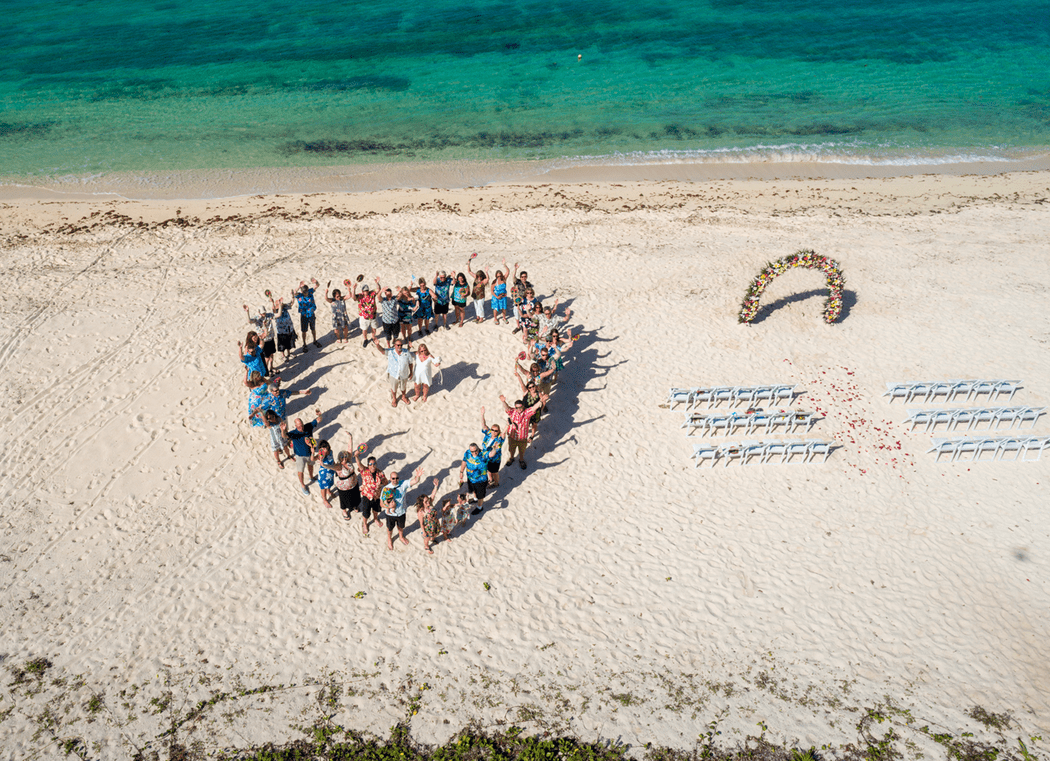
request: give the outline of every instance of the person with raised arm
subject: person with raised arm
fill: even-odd
[[[397,337],[399,330],[399,324],[398,302],[390,288],[380,291],[377,298],[381,312],[381,322],[388,350],[391,346],[393,339]],[[375,344],[378,348],[378,343]]]
[[[248,306],[244,303],[243,307],[250,323],[254,325],[257,331],[262,337],[262,353],[267,369],[267,376],[273,373],[273,358],[276,352],[276,332],[274,322],[274,313],[272,305],[269,309],[265,306],[260,306],[258,317],[253,317]]]
[[[357,284],[365,277],[359,274],[353,286],[352,294],[358,305],[359,319],[359,325],[364,337],[362,346],[367,347],[370,333],[374,342],[378,340],[378,333],[381,323],[377,315],[377,298],[381,290],[380,279],[375,277],[376,290],[371,290],[367,283],[361,285],[362,292],[357,294]]]
[[[281,423],[280,426],[285,435],[291,442],[296,463],[297,475],[303,495],[310,495],[303,475],[304,471],[308,470],[311,483],[314,479],[314,471],[310,441],[314,431],[321,423],[321,408],[315,408],[315,419],[309,423],[304,424],[301,418],[296,418],[293,422],[294,427],[289,428],[287,423]]]
[[[487,462],[478,444],[472,442],[464,453],[459,472],[459,485],[463,486],[466,477],[468,491],[470,495],[469,501],[476,505],[470,514],[474,515],[481,513],[484,508],[484,500],[488,485]]]
[[[532,284],[528,281],[528,273],[523,270],[519,275],[518,270],[518,264],[515,262],[513,275],[512,279],[511,294],[514,318],[516,322],[521,320],[523,308],[527,298],[527,292],[533,288]],[[520,325],[513,332],[518,332]]]
[[[350,453],[354,452],[353,435],[349,434],[349,449],[345,451],[340,451],[336,459],[336,466],[334,482],[344,520],[350,521],[353,513],[358,512],[361,499],[360,483],[357,472],[354,466],[354,456]]]
[[[491,305],[494,317],[494,321],[496,325],[500,325],[500,317],[502,316],[504,323],[509,324],[510,320],[507,314],[508,306],[508,300],[507,296],[508,292],[507,279],[510,271],[505,259],[503,264],[506,271],[496,269],[493,275]]]
[[[330,499],[333,495],[334,480],[336,467],[331,447],[328,441],[320,438],[312,447],[312,460],[319,464],[317,480],[321,493],[322,502],[327,509],[332,507]]]
[[[485,316],[484,305],[489,279],[483,269],[476,272],[471,270],[470,262],[468,260],[467,269],[468,273],[473,279],[473,283],[471,294],[475,315],[475,321],[479,323],[483,321]]]
[[[430,323],[434,318],[433,292],[429,288],[425,279],[421,277],[417,280],[416,297],[417,306],[414,315],[417,321],[417,327],[420,337],[431,334]],[[436,321],[434,330],[436,330]]]
[[[345,301],[352,297],[348,294],[344,296],[340,289],[335,289],[329,297],[329,289],[332,281],[328,281],[325,290],[325,301],[331,305],[333,330],[337,342],[343,342],[348,343],[350,326]]]
[[[502,447],[506,439],[498,425],[489,426],[486,421],[485,412],[485,407],[481,407],[481,418],[483,437],[481,448],[486,460],[486,467],[489,485],[494,488],[499,486],[500,476],[499,471],[502,458]]]
[[[279,299],[274,303],[275,323],[277,334],[277,350],[282,353],[282,361],[287,363],[290,353],[295,346],[296,336],[290,310],[290,304],[284,303],[283,299]]]
[[[450,326],[448,323],[448,316],[450,305],[452,279],[443,271],[438,271],[435,276],[433,284],[434,294],[434,313],[435,315],[434,326],[435,331],[439,327],[439,323],[444,326],[446,330],[450,330]]]
[[[378,470],[375,456],[367,457],[367,464],[362,464],[359,451],[352,449],[357,466],[361,482],[361,497],[360,508],[363,518],[363,533],[367,536],[369,532],[369,516],[379,525],[381,512],[380,497],[381,491],[388,481],[384,473]]]
[[[513,406],[508,404],[504,395],[500,395],[500,399],[506,411],[509,421],[507,433],[509,461],[517,458],[522,469],[526,469],[527,465],[524,456],[529,440],[529,424],[531,419],[546,401],[548,397],[541,395],[539,401],[527,408],[523,400],[516,400]]]
[[[406,495],[408,490],[418,485],[423,476],[423,470],[420,466],[414,473],[411,482],[402,481],[397,471],[391,471],[388,477],[388,483],[382,490],[380,494],[380,501],[386,521],[388,549],[393,550],[392,532],[396,525],[400,541],[406,545],[410,543],[404,535],[406,509]]]
[[[292,296],[296,301],[300,319],[300,327],[304,343],[303,352],[308,352],[307,339],[307,330],[313,335],[315,347],[321,348],[321,343],[317,340],[316,329],[316,304],[314,294],[320,283],[314,278],[310,278],[314,288],[308,287],[304,281],[300,281],[298,288],[292,292]]]
[[[238,341],[238,359],[251,371],[257,371],[264,378],[269,374],[267,364],[263,354],[262,342],[259,335],[254,331],[249,331],[244,343]],[[265,332],[262,337],[265,338]]]
[[[452,286],[451,297],[451,302],[453,306],[456,320],[459,327],[463,327],[467,299],[471,290],[464,273],[458,273]]]
[[[397,301],[398,315],[402,338],[408,345],[411,340],[412,327],[415,317],[415,311],[416,299],[411,293],[407,287],[402,287],[399,292]]]
[[[433,488],[430,494],[420,495],[416,502],[417,519],[423,532],[423,548],[428,554],[433,554],[430,544],[437,539],[438,535],[443,535],[446,540],[452,539],[442,521],[442,516],[434,502],[441,481],[436,476],[433,480]]]
[[[538,403],[542,396],[545,401],[548,397],[540,391],[539,382],[530,377],[527,379],[523,378],[521,370],[515,361],[515,377],[519,384],[522,395],[522,401],[525,407],[530,407]],[[534,415],[530,417],[528,443],[532,442],[538,432],[538,425],[540,417],[546,404],[544,400]]]

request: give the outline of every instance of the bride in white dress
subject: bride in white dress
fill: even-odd
[[[421,342],[418,347],[413,379],[415,389],[413,401],[419,400],[424,403],[427,399],[435,373],[441,366],[441,359],[431,355],[426,345]]]

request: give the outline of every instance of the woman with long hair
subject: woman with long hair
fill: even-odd
[[[420,343],[417,349],[417,357],[413,373],[414,393],[413,401],[419,400],[423,403],[427,400],[436,370],[440,368],[441,364],[440,358],[431,355],[426,344]]]
[[[318,477],[318,485],[321,490],[322,501],[327,509],[332,507],[330,500],[333,490],[336,468],[331,447],[327,440],[319,439],[313,447],[312,459],[319,464]]]
[[[510,321],[507,315],[508,305],[508,288],[506,279],[509,272],[509,267],[506,273],[496,268],[493,277],[491,303],[495,324],[499,326],[501,314],[505,323],[509,324]],[[504,267],[507,267],[505,260]]]
[[[471,290],[464,273],[460,272],[457,275],[454,283],[452,287],[452,302],[458,327],[462,327],[464,323],[466,304],[466,300]]]
[[[352,297],[348,294],[344,296],[339,288],[332,291],[332,297],[327,294],[332,281],[328,281],[325,291],[325,300],[331,305],[333,330],[337,342],[348,342],[349,338],[349,319],[346,308],[345,301]]]
[[[475,321],[479,323],[484,320],[484,304],[489,278],[483,270],[475,272],[471,270],[470,264],[468,260],[467,270],[469,275],[473,277],[473,284],[471,292],[475,315]]]
[[[430,290],[425,279],[421,277],[418,281],[416,292],[417,307],[414,315],[417,320],[417,327],[420,337],[430,334],[430,322],[434,317],[433,293]]]
[[[436,540],[439,535],[443,535],[446,540],[451,540],[449,534],[441,519],[441,514],[434,503],[440,482],[438,478],[433,478],[433,490],[429,495],[425,494],[420,496],[416,502],[417,517],[423,533],[423,549],[430,554],[434,554],[430,547],[431,542]]]
[[[351,434],[349,451],[341,451],[336,458],[337,467],[335,472],[334,483],[339,500],[339,505],[344,515],[344,520],[350,521],[353,513],[358,511],[361,500],[361,492],[357,472],[354,466],[354,459],[351,453],[353,449],[353,439]]]
[[[263,352],[262,343],[258,334],[254,331],[249,331],[244,343],[238,341],[238,356],[241,362],[251,371],[257,371],[265,378],[268,374],[267,366]]]

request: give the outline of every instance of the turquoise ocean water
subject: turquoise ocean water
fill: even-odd
[[[397,162],[546,160],[616,163],[807,160],[909,164],[1046,155],[1050,144],[1050,1],[1019,0],[598,0],[586,3],[563,0],[430,0],[426,3],[221,1],[57,0],[48,3],[7,0],[3,8],[0,55],[0,181],[20,178],[35,181],[118,172],[142,173],[223,168],[296,167]]]

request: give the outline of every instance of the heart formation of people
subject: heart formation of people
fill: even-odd
[[[505,427],[487,422],[485,407],[481,407],[481,439],[465,449],[459,468],[459,491],[436,502],[442,479],[433,477],[431,492],[420,494],[414,504],[424,550],[433,555],[431,544],[440,538],[451,541],[454,530],[482,512],[488,490],[500,488],[500,470],[505,464],[527,469],[526,450],[539,436],[539,425],[574,337],[566,326],[571,309],[558,316],[559,301],[544,306],[525,270],[511,269],[506,262],[489,277],[484,270],[472,270],[473,253],[462,273],[436,272],[431,289],[426,278],[411,276],[409,285],[385,288],[376,276],[374,289],[359,275],[355,282],[344,280],[345,291],[327,284],[323,298],[330,306],[332,333],[337,343],[349,344],[352,332],[386,359],[391,406],[426,403],[442,360],[431,354],[423,339],[434,332],[486,321],[488,305],[495,325],[513,326],[525,346],[514,361],[514,373],[522,395],[510,403],[503,394],[498,398],[506,417]],[[406,536],[407,494],[423,480],[422,465],[405,479],[396,470],[380,471],[375,456],[364,457],[368,443],[355,444],[351,432],[346,449],[334,453],[332,443],[320,436],[325,421],[319,405],[312,420],[287,419],[288,397],[297,394],[311,396],[311,388],[284,389],[278,367],[287,365],[298,352],[303,360],[324,348],[318,337],[317,318],[319,282],[313,279],[292,289],[288,301],[266,289],[268,302],[255,311],[244,305],[249,322],[256,326],[237,347],[244,370],[244,384],[249,390],[248,420],[253,427],[264,429],[278,469],[285,470],[285,459],[294,461],[299,488],[304,496],[311,497],[310,485],[316,485],[323,505],[331,510],[336,496],[345,521],[360,513],[363,534],[368,535],[370,526],[385,524],[388,549],[394,550],[394,530],[401,544],[411,544]],[[356,301],[358,320],[351,322],[345,302]],[[298,313],[298,333],[291,312],[293,303]],[[509,459],[502,461],[505,441]]]

